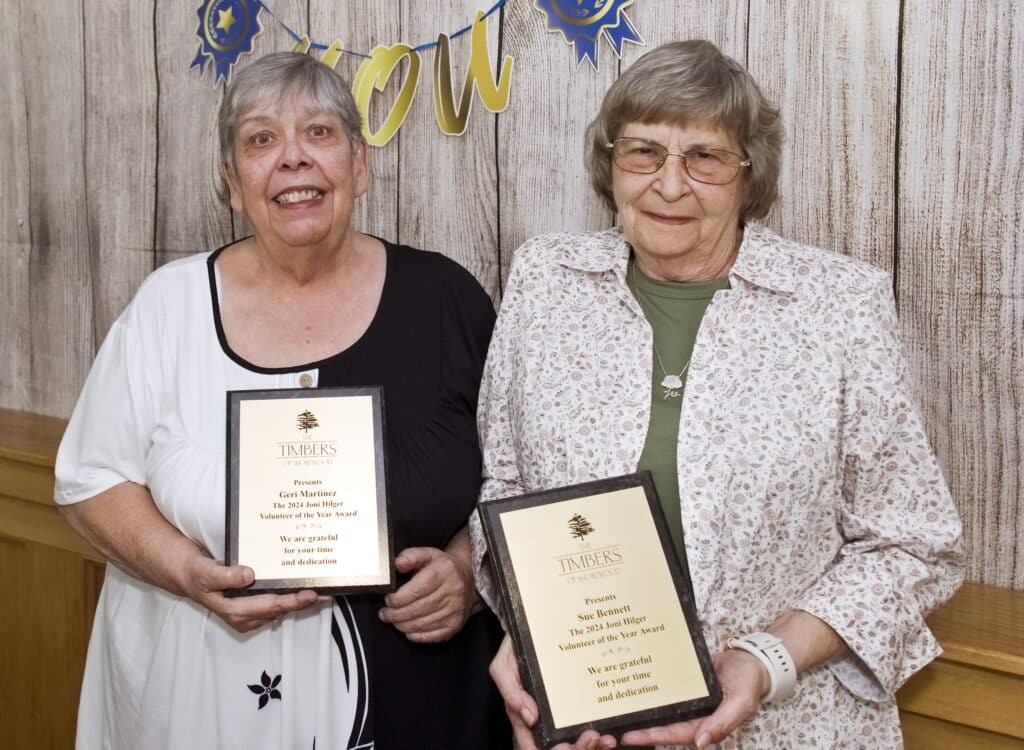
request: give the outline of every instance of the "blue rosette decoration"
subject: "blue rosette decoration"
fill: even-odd
[[[603,35],[617,56],[621,56],[622,46],[625,42],[645,44],[626,14],[625,9],[632,5],[635,0],[536,0],[535,6],[547,16],[549,31],[562,33],[568,43],[575,46],[577,69],[585,59],[597,70],[598,40]]]
[[[259,0],[205,0],[198,9],[199,25],[196,33],[201,43],[199,50],[189,69],[198,67],[201,74],[205,72],[207,63],[212,59],[215,71],[214,84],[229,80],[232,67],[240,55],[253,52],[253,40],[262,30],[258,17],[263,7]]]

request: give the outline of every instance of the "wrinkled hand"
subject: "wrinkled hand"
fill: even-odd
[[[397,571],[405,574],[414,573],[411,579],[397,590],[385,597],[385,607],[379,611],[379,617],[384,622],[392,624],[411,641],[419,643],[435,643],[449,639],[461,629],[477,605],[479,598],[473,584],[472,570],[451,554],[436,548],[412,547],[404,550],[397,556],[395,563]]]
[[[530,729],[536,721],[539,714],[536,702],[523,687],[510,637],[506,635],[490,665],[490,674],[505,702],[505,709],[513,729],[514,737],[518,750],[538,750]],[[610,750],[616,747],[615,737],[599,735],[596,731],[588,730],[581,735],[574,744],[563,743],[556,746],[551,750]]]
[[[730,649],[713,655],[712,660],[722,691],[723,699],[716,711],[708,716],[684,722],[628,732],[622,736],[623,745],[649,745],[672,744],[695,745],[700,750],[720,741],[756,714],[762,696],[770,689],[770,678],[766,669],[755,657],[743,651]]]
[[[243,588],[252,583],[254,576],[252,569],[245,566],[226,566],[200,553],[189,559],[185,565],[182,587],[189,598],[204,606],[219,617],[232,628],[241,633],[248,632],[274,621],[286,614],[304,609],[318,602],[329,601],[331,597],[321,597],[311,589],[289,594],[267,594],[230,598],[223,595],[225,590]]]

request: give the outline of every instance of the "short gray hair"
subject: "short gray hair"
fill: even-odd
[[[268,98],[280,100],[290,94],[298,92],[306,95],[315,106],[338,116],[350,141],[354,143],[361,140],[362,118],[355,104],[349,85],[337,72],[310,55],[292,52],[278,52],[265,55],[238,72],[225,92],[218,114],[218,131],[221,162],[234,165],[235,134],[239,120],[253,107]]]
[[[614,141],[628,124],[636,122],[650,124],[669,123],[681,126],[706,121],[731,133],[752,163],[745,175],[745,196],[740,216],[742,221],[765,216],[777,198],[783,133],[778,109],[761,92],[755,81],[743,66],[723,53],[708,40],[693,40],[666,44],[643,55],[618,78],[605,95],[600,111],[586,131],[586,164],[594,190],[612,211],[616,211],[612,190],[612,154],[605,144]]]

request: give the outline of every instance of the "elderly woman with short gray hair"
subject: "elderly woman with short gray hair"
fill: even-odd
[[[856,260],[792,242],[755,223],[776,201],[781,139],[779,115],[744,68],[705,40],[667,44],[644,55],[613,84],[587,134],[587,159],[593,187],[618,218],[618,228],[587,234],[552,234],[528,240],[514,259],[484,373],[478,418],[484,454],[483,501],[644,470],[651,471],[676,547],[686,549],[699,614],[724,696],[718,710],[704,718],[609,737],[588,730],[573,746],[582,750],[628,745],[686,745],[746,748],[892,748],[902,745],[894,692],[940,651],[923,617],[956,590],[963,572],[962,527],[913,401],[887,273]],[[521,750],[535,747],[528,727],[537,720],[537,705],[522,686],[508,637],[491,665]],[[472,521],[479,589],[495,609],[497,590],[484,562],[486,542]]]
[[[77,747],[132,750],[315,749],[508,748],[511,741],[499,698],[487,675],[487,665],[500,640],[500,627],[473,591],[467,522],[481,483],[475,413],[479,379],[494,317],[491,301],[469,273],[443,256],[399,246],[356,231],[351,222],[355,202],[369,187],[368,153],[348,85],[332,70],[309,56],[284,52],[264,57],[240,72],[225,94],[220,113],[221,167],[230,206],[248,220],[254,234],[215,251],[184,258],[153,272],[112,328],[97,357],[58,453],[56,495],[68,519],[109,561],[92,634],[79,714]],[[229,598],[224,593],[252,583],[252,569],[224,564],[225,392],[229,390],[367,385],[383,386],[390,509],[401,586],[388,596],[319,597],[314,591]]]

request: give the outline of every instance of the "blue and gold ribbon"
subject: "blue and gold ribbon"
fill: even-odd
[[[214,83],[229,79],[232,67],[240,55],[253,52],[253,39],[262,31],[258,17],[263,4],[258,0],[204,0],[198,9],[199,25],[196,33],[201,43],[199,50],[190,67],[198,67],[201,73],[205,72],[206,64],[213,59],[215,72]]]
[[[625,42],[644,44],[625,11],[635,0],[536,0],[536,7],[547,16],[549,31],[562,33],[568,43],[575,46],[577,67],[586,59],[596,70],[599,49],[598,40],[603,35],[617,56],[621,56],[622,46]]]

